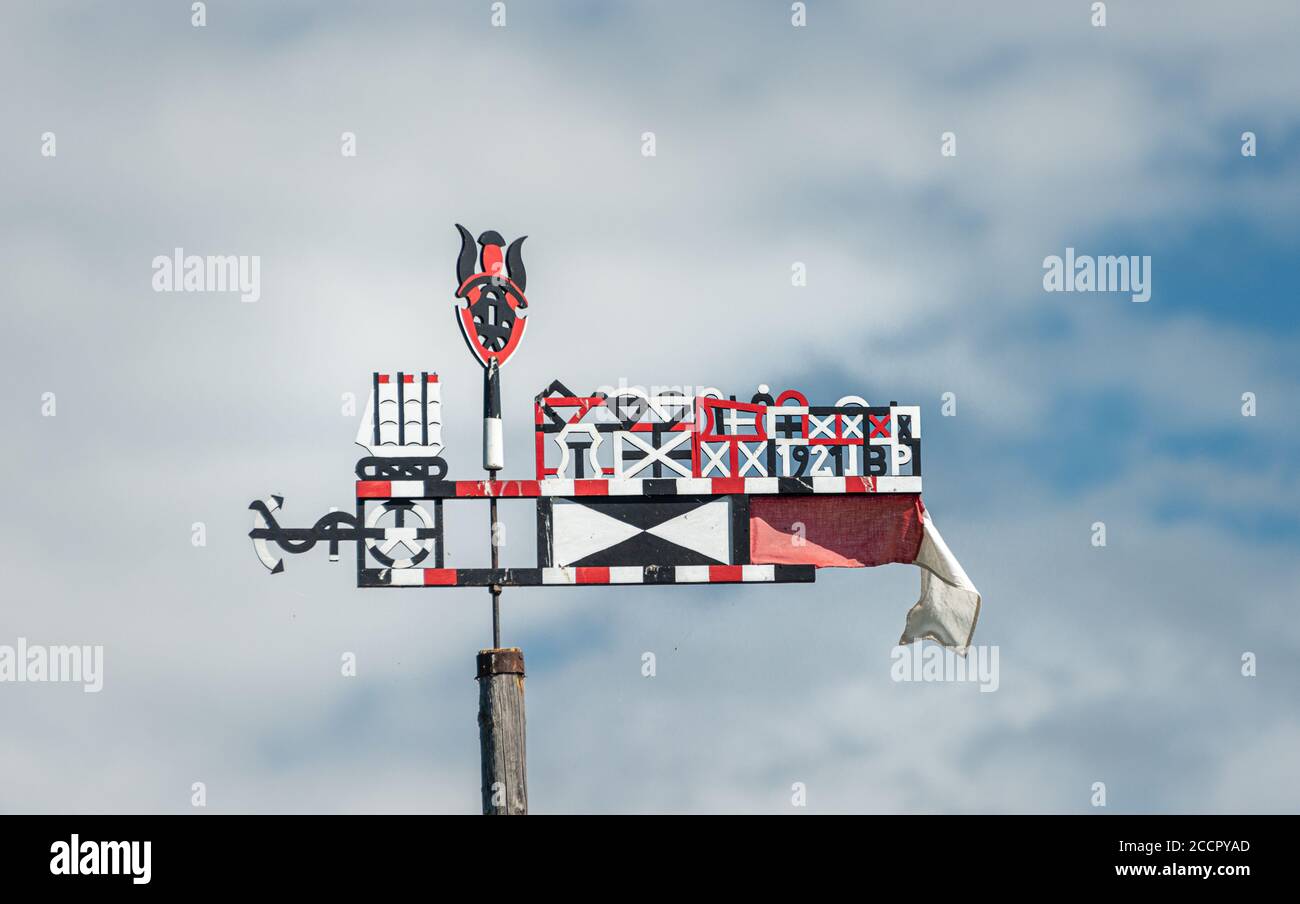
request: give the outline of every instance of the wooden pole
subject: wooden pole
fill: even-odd
[[[524,697],[524,657],[519,648],[481,650],[477,657],[477,678],[479,685],[479,723],[481,755],[482,811],[484,815],[527,815],[526,736]]]

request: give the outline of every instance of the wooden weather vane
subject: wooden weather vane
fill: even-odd
[[[456,319],[465,341],[484,371],[483,464],[488,480],[448,480],[442,454],[440,382],[435,372],[373,374],[371,395],[356,441],[370,453],[356,464],[355,513],[331,512],[306,529],[282,528],[275,517],[285,503],[278,495],[254,502],[252,539],[259,558],[273,573],[283,572],[283,560],[271,548],[297,555],[324,543],[335,561],[342,543],[354,543],[358,588],[490,588],[493,610],[493,647],[478,654],[484,813],[526,812],[523,736],[523,653],[500,645],[499,597],[504,587],[812,583],[818,568],[913,563],[921,568],[921,596],[908,613],[900,645],[928,638],[964,651],[973,636],[981,597],[942,539],[921,499],[921,415],[919,406],[871,403],[856,394],[819,406],[792,388],[775,395],[763,385],[744,402],[711,387],[691,394],[622,389],[614,393],[577,394],[555,380],[534,398],[534,475],[527,479],[498,479],[504,463],[499,370],[518,348],[527,324],[526,276],[519,237],[507,246],[498,232],[486,231],[476,239],[458,224],[462,245],[457,262]],[[443,503],[488,500],[492,532],[490,568],[452,568],[445,565]],[[536,566],[502,568],[496,547],[497,499],[536,500]]]

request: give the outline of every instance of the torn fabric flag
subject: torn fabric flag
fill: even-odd
[[[753,496],[750,503],[750,561],[755,564],[810,564],[820,567],[866,567],[892,563],[916,564],[922,569],[920,598],[908,614],[900,645],[929,638],[964,653],[972,638],[982,598],[932,522],[918,493],[856,496]]]

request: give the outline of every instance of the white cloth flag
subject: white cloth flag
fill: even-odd
[[[964,656],[972,638],[979,612],[981,596],[935,527],[927,510],[923,514],[924,535],[915,562],[922,570],[920,598],[908,613],[905,630],[898,644],[904,645],[927,638],[952,647]]]

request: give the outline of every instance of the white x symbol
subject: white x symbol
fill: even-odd
[[[671,432],[661,447],[657,449],[630,431],[621,431],[614,434],[616,441],[614,449],[616,473],[621,478],[631,478],[657,461],[684,477],[692,477],[690,469],[677,460],[669,457],[669,452],[682,445],[691,438],[691,433],[684,431]],[[629,467],[625,468],[623,458],[624,447],[619,440],[627,441],[647,454]]]
[[[730,450],[727,444],[716,444],[716,452],[711,449],[709,445],[703,443],[699,446],[708,460],[701,466],[701,477],[708,477],[711,468],[716,467],[720,475],[724,477],[731,476],[728,462],[724,460]]]
[[[739,449],[744,455],[744,460],[739,467],[741,477],[749,476],[751,467],[760,475],[766,477],[768,473],[765,461],[759,459],[767,449],[766,443],[753,444],[753,451],[744,443],[738,444]]]

